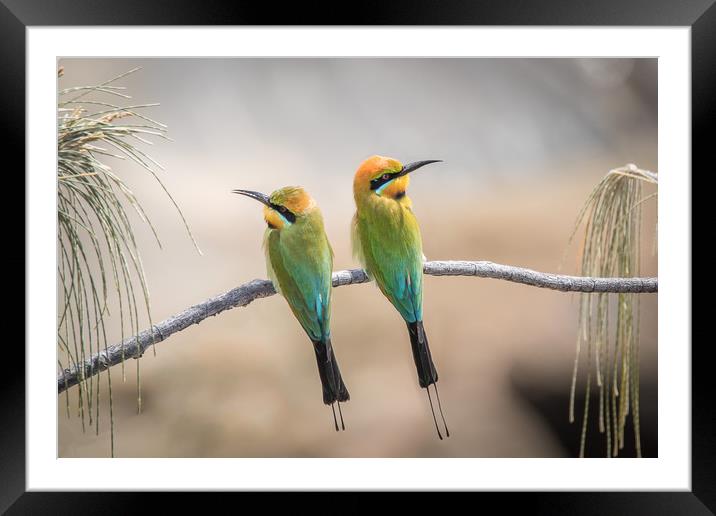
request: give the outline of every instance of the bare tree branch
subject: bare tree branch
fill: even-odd
[[[62,371],[57,380],[58,394],[77,384],[83,379],[103,371],[127,358],[138,358],[153,343],[161,342],[173,334],[229,309],[245,306],[258,299],[274,295],[276,291],[270,281],[255,279],[236,288],[191,307],[118,344],[112,346],[90,357],[80,366],[71,367]],[[481,261],[433,261],[424,263],[424,274],[436,276],[472,276],[510,281],[532,286],[568,292],[605,293],[657,293],[657,278],[595,278],[568,276],[537,272],[533,270]],[[369,278],[362,269],[333,272],[333,287],[369,282]]]

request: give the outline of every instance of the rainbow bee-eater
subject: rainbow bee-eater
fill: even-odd
[[[255,199],[264,205],[263,212],[267,226],[264,237],[267,272],[277,292],[285,298],[294,315],[312,341],[322,386],[323,402],[332,408],[335,427],[338,431],[334,403],[338,403],[341,425],[345,431],[340,403],[349,400],[349,394],[343,381],[331,342],[330,322],[333,260],[333,252],[324,229],[323,218],[315,200],[301,187],[288,186],[275,191],[269,196],[258,192],[243,190],[233,190],[233,192]]]
[[[420,387],[426,389],[438,437],[442,440],[428,386],[434,386],[446,435],[450,435],[443,415],[437,388],[438,374],[433,362],[423,324],[422,298],[423,294],[423,263],[424,259],[420,229],[412,208],[412,202],[406,194],[410,173],[438,160],[420,161],[404,165],[396,159],[380,156],[372,156],[362,163],[355,174],[353,188],[357,211],[353,219],[352,232],[354,253],[381,291],[395,307],[406,323]]]

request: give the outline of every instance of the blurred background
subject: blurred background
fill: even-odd
[[[168,125],[171,142],[158,141],[146,151],[167,169],[160,177],[181,207],[204,254],[196,253],[170,200],[145,171],[127,161],[108,161],[138,196],[162,239],[160,250],[147,227],[137,221],[136,230],[151,294],[153,320],[158,321],[254,278],[266,278],[261,242],[265,226],[259,204],[229,193],[234,187],[269,192],[292,183],[305,186],[322,207],[337,269],[354,268],[348,231],[353,212],[352,177],[361,160],[378,153],[406,162],[427,159],[446,161],[414,175],[409,192],[422,229],[425,255],[431,260],[487,260],[549,272],[578,273],[580,239],[567,246],[576,217],[593,187],[611,169],[629,163],[657,172],[657,60],[643,59],[61,59],[60,87],[98,84],[140,65],[142,69],[118,82],[134,98],[127,103],[162,103],[144,113]],[[141,358],[143,413],[136,414],[135,360],[129,360],[123,384],[120,365],[112,370],[116,456],[127,457],[574,457],[578,451],[580,425],[568,423],[568,399],[578,320],[578,296],[488,279],[425,277],[425,324],[440,377],[440,395],[452,436],[444,441],[437,440],[426,396],[418,386],[405,325],[372,283],[334,290],[332,329],[334,346],[352,399],[342,408],[348,431],[335,433],[330,407],[324,407],[311,344],[279,295],[219,315],[171,337]],[[656,456],[657,295],[641,296],[642,443],[644,456]],[[67,418],[64,395],[58,399],[59,454],[63,457],[104,457],[110,454],[107,396],[104,388],[99,434],[83,430],[74,408]],[[654,247],[656,202],[646,201],[643,232],[642,276],[658,273]],[[590,424],[587,455],[604,456],[604,437]],[[586,364],[582,363],[577,390],[578,421],[583,401]],[[109,342],[119,342],[119,320],[109,319]],[[623,455],[633,456],[631,429]],[[70,390],[70,407],[76,407],[77,387]]]

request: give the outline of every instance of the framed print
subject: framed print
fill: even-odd
[[[26,166],[26,349],[8,348],[4,389],[8,405],[3,434],[3,509],[20,514],[46,507],[102,507],[110,499],[119,513],[130,509],[133,497],[118,491],[504,491],[499,503],[527,503],[540,514],[581,511],[707,514],[714,508],[713,420],[707,394],[704,350],[691,345],[691,170],[706,160],[705,126],[713,116],[714,8],[710,1],[647,7],[634,1],[615,10],[548,1],[541,10],[495,5],[381,6],[357,26],[329,16],[202,5],[94,5],[2,1],[6,150]],[[101,491],[95,498],[67,491]],[[55,167],[55,184],[43,174]]]

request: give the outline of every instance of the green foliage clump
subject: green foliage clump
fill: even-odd
[[[140,145],[151,145],[150,137],[168,140],[166,126],[144,115],[142,111],[158,104],[117,105],[102,98],[130,99],[115,82],[138,70],[136,68],[98,85],[58,89],[57,136],[58,140],[57,187],[59,308],[58,313],[58,366],[61,370],[69,366],[77,367],[94,354],[107,348],[106,321],[109,314],[108,301],[111,294],[118,300],[121,334],[136,335],[139,331],[139,313],[145,313],[151,325],[150,296],[134,231],[126,210],[132,208],[149,227],[161,248],[161,243],[155,229],[134,193],[107,163],[107,158],[132,161],[154,177],[176,208],[192,240],[196,244],[180,209],[154,170],[163,168],[141,149]],[[99,432],[100,375],[82,376],[78,389],[78,413],[84,430],[87,423]],[[114,431],[112,405],[111,374],[107,368],[111,438],[111,452],[114,456]],[[137,405],[141,412],[141,386],[137,359]],[[127,348],[127,356],[136,356],[136,351]],[[70,414],[69,397],[66,397],[66,411]],[[58,80],[65,74],[61,67],[58,72]]]
[[[598,415],[600,432],[606,435],[606,457],[617,457],[624,444],[624,433],[627,417],[632,414],[636,454],[641,457],[639,410],[639,295],[631,293],[610,294],[606,293],[581,294],[577,347],[570,393],[569,420],[574,421],[575,390],[581,350],[586,347],[587,363],[587,376],[579,455],[584,457],[592,382],[594,376],[599,393]],[[643,183],[658,183],[656,174],[628,165],[609,172],[592,191],[577,219],[575,230],[584,222],[585,234],[581,262],[581,275],[595,277],[639,277],[641,217],[643,201],[656,196],[656,192],[642,199]],[[615,326],[610,332],[610,325],[616,318]]]

